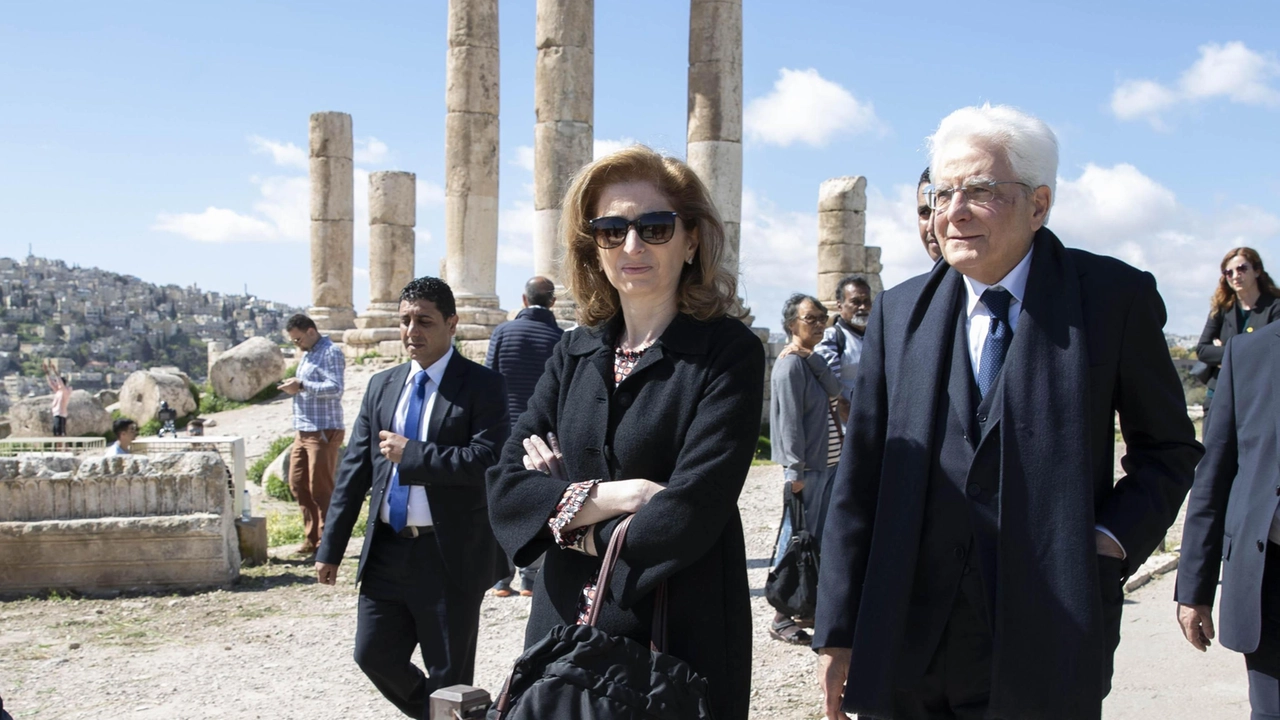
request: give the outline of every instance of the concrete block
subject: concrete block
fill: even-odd
[[[412,227],[416,226],[416,175],[410,172],[394,171],[380,171],[369,174],[369,225],[385,224]]]
[[[450,112],[472,112],[497,116],[499,111],[500,88],[499,81],[499,50],[495,47],[458,46],[448,48],[446,60],[446,109]]]
[[[331,307],[344,310],[352,308],[352,292],[353,222],[349,220],[312,221],[310,228],[311,254],[312,303],[318,307]]]
[[[413,278],[415,255],[415,230],[409,226],[379,224],[370,226],[369,247],[369,263],[370,301],[377,303],[397,303],[400,292]]]
[[[722,221],[740,222],[742,195],[742,146],[740,142],[717,141],[688,142],[687,151],[687,162],[708,188]]]
[[[268,529],[265,517],[252,517],[248,520],[238,519],[234,520],[237,533],[239,551],[242,564],[255,565],[266,564],[268,556]]]
[[[710,61],[691,66],[688,73],[688,105],[687,138],[689,142],[719,140],[741,142],[743,115],[742,65],[719,61]]]
[[[474,46],[498,48],[498,0],[448,0],[447,37],[449,46]]]
[[[594,0],[537,0],[536,7],[535,36],[535,45],[538,50],[558,46],[567,46],[594,50]]]
[[[593,159],[593,130],[589,123],[570,121],[538,122],[534,129],[534,204],[536,209],[559,208],[573,175]]]
[[[535,63],[535,117],[538,122],[569,120],[587,123],[593,122],[594,59],[592,51],[586,48],[561,46],[539,49]]]
[[[446,135],[445,162],[446,180],[445,191],[446,197],[484,196],[496,199],[498,195],[499,124],[496,116],[487,114],[452,112],[446,116]]]
[[[862,246],[847,244],[827,244],[819,243],[818,248],[817,266],[819,273],[826,272],[833,272],[837,273],[852,272],[854,268],[862,265]]]
[[[311,114],[309,124],[309,157],[335,157],[351,159],[353,155],[353,141],[352,118],[350,114],[339,112],[320,112]]]
[[[824,211],[818,213],[818,245],[835,244],[844,244],[860,246],[865,245],[865,215],[859,212],[837,211]]]
[[[354,188],[353,161],[349,158],[327,157],[312,157],[310,161],[310,219],[314,221],[345,220],[350,222],[354,217]]]
[[[820,185],[818,211],[847,211],[866,212],[866,179],[862,176],[845,176],[828,179]]]
[[[743,36],[742,0],[692,0],[690,4],[689,45],[689,65],[711,61],[721,61],[742,64]]]

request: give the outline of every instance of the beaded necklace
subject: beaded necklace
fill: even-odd
[[[624,350],[620,344],[615,347],[615,363],[614,372],[615,386],[621,383],[633,370],[643,355],[651,348],[653,343],[649,342],[643,346],[632,350]]]

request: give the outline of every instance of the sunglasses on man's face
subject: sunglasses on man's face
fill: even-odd
[[[654,245],[663,244],[671,240],[675,233],[676,224],[679,217],[675,211],[656,211],[643,214],[632,220],[617,216],[608,216],[593,219],[587,222],[596,243],[601,249],[613,249],[623,245],[630,229],[634,226],[638,237],[647,244]]]

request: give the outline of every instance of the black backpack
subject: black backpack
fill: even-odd
[[[683,661],[662,652],[666,638],[666,582],[655,591],[652,632],[649,648],[627,637],[613,637],[594,627],[607,594],[610,578],[631,520],[630,516],[619,525],[611,539],[600,570],[596,596],[585,625],[558,626],[520,656],[487,717],[492,720],[712,720],[705,681]]]
[[[816,541],[805,527],[805,513],[799,497],[788,490],[787,510],[792,515],[792,536],[768,575],[765,587],[766,600],[779,612],[791,617],[812,618],[816,612],[819,565],[819,549]]]

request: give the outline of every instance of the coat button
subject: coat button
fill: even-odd
[[[982,488],[979,484],[975,483],[969,483],[967,486],[966,491],[969,496],[973,498],[977,498],[982,492]]]
[[[631,405],[632,401],[632,396],[628,393],[622,393],[617,396],[617,401],[619,405],[623,408],[627,408]]]
[[[953,552],[954,556],[958,559],[962,559],[965,557],[966,551],[965,547],[962,545],[955,545]]]
[[[977,420],[981,423],[985,423],[989,417],[984,413],[979,413],[977,416]]]
[[[963,569],[963,575],[967,575],[971,573],[971,566],[967,564],[966,564]]]
[[[1257,548],[1260,552],[1265,551],[1265,542],[1261,540],[1258,540],[1256,544]]]

